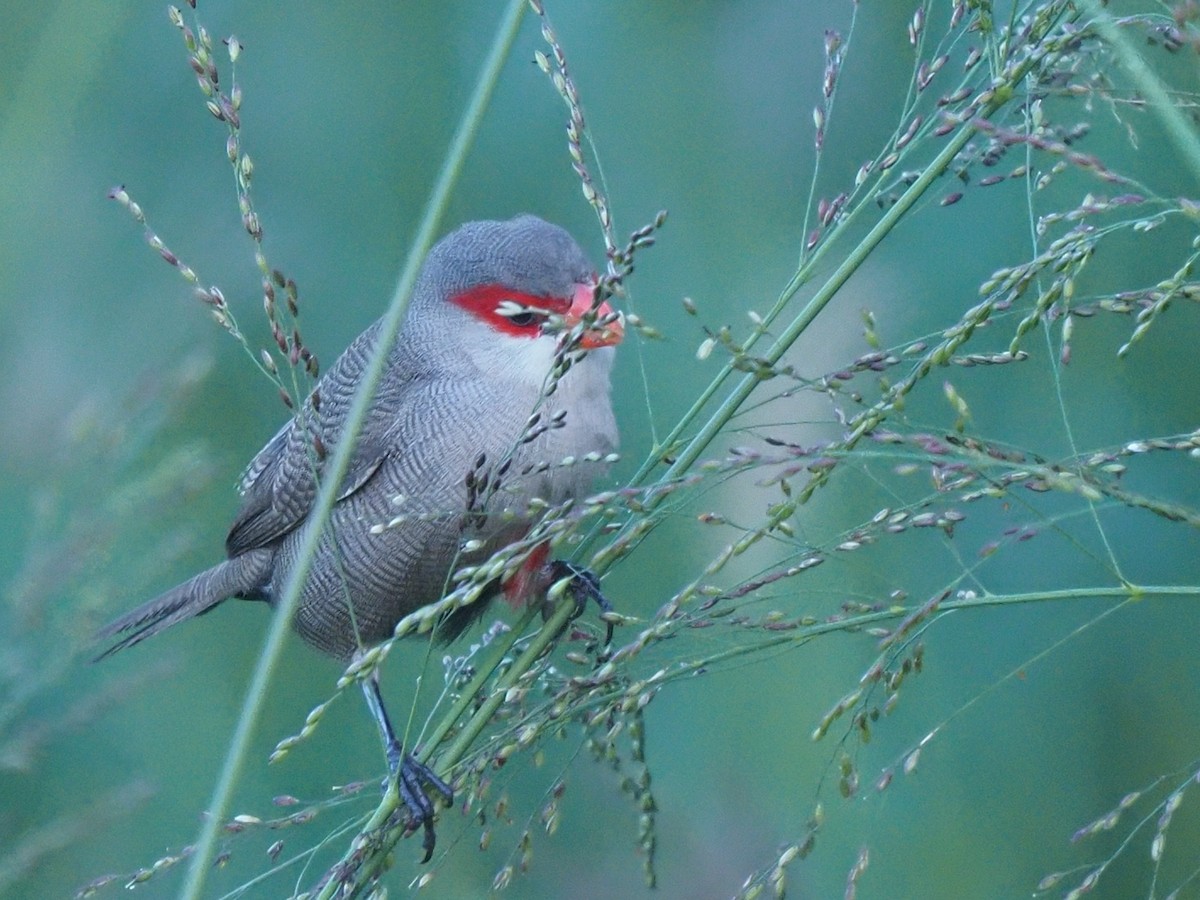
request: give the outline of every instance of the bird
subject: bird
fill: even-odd
[[[369,408],[295,608],[293,627],[307,644],[343,662],[388,638],[403,617],[444,597],[454,570],[482,560],[527,535],[540,510],[582,496],[612,457],[618,438],[609,381],[616,347],[624,337],[623,318],[597,292],[598,277],[586,254],[566,230],[526,213],[508,220],[468,222],[441,239],[426,255],[404,319]],[[233,598],[275,605],[293,570],[317,494],[323,461],[339,442],[352,400],[382,333],[380,319],[355,339],[316,384],[310,398],[252,459],[240,482],[241,504],[224,543],[227,558],[102,627],[95,639],[115,642],[96,658],[100,660]],[[389,766],[413,828],[423,827],[426,862],[435,848],[433,793],[452,804],[453,789],[402,747],[386,714],[376,675],[363,681],[364,694],[382,737]],[[562,560],[549,560],[545,545],[532,552],[516,575],[488,585],[480,599],[443,616],[438,637],[452,640],[500,594],[515,602],[565,576],[577,604],[593,598],[607,609],[595,575]]]

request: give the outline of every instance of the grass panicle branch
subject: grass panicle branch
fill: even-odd
[[[1093,318],[1130,315],[1134,328],[1112,358],[1163,336],[1163,323],[1200,296],[1190,230],[1162,277],[1117,286],[1101,274],[1109,256],[1138,241],[1174,241],[1200,217],[1198,202],[1155,188],[1155,175],[1085,150],[1095,110],[1134,105],[1115,85],[1112,60],[1168,120],[1182,115],[1130,38],[1164,32],[1161,21],[1136,16],[1117,20],[1095,3],[1022,2],[998,20],[990,4],[956,0],[947,8],[920,3],[904,25],[913,65],[890,135],[832,191],[810,184],[795,268],[767,313],[753,316],[749,332],[705,323],[700,355],[724,354],[723,365],[623,485],[571,504],[531,509],[540,522],[526,539],[450,576],[443,600],[402,619],[390,640],[365,652],[342,674],[338,691],[372,676],[404,635],[433,633],[444,614],[478,600],[485,586],[515,570],[544,542],[587,561],[599,576],[638,564],[668,525],[705,550],[640,616],[604,613],[602,623],[623,625],[614,647],[602,646],[598,626],[561,601],[538,626],[534,609],[445,665],[444,684],[426,723],[413,725],[404,742],[449,779],[487,844],[509,803],[496,774],[518,758],[535,759],[554,736],[610,766],[634,808],[647,885],[657,883],[658,803],[646,751],[654,701],[666,687],[802,648],[835,634],[851,637],[862,661],[851,682],[832,691],[804,731],[829,754],[805,823],[742,882],[739,896],[786,895],[790,865],[809,857],[841,798],[866,798],[928,765],[926,752],[991,692],[1132,600],[1200,596],[1185,579],[1140,584],[1126,577],[1105,523],[1122,512],[1190,536],[1200,516],[1187,497],[1138,480],[1152,466],[1188,468],[1200,454],[1200,432],[1122,435],[1052,450],[985,431],[984,392],[1036,369],[1057,388]],[[870,309],[861,313],[864,348],[825,372],[793,358],[819,317],[848,296],[847,287],[897,231],[983,191],[1025,191],[1029,251],[1010,264],[977,272],[977,288],[925,333],[887,340],[888,322]],[[952,616],[1069,603],[1103,610],[1064,637],[1053,639],[935,723],[894,741],[877,773],[868,767],[896,708],[924,688]],[[242,223],[255,244],[274,349],[255,360],[283,388],[277,360],[306,371],[295,284],[266,264],[250,188],[253,168],[240,140],[240,91],[222,84],[204,28],[179,24],[208,108],[226,126]],[[319,872],[311,897],[364,896],[381,889],[410,824],[394,787],[381,798],[348,791],[294,814],[308,822],[324,804],[365,804],[337,834],[332,863],[312,850],[292,851],[281,867],[301,860]],[[657,239],[663,214],[621,246],[563,41],[539,0],[531,0],[546,46],[535,60],[567,107],[567,154],[604,235],[609,263],[595,301],[625,294],[635,256]],[[199,896],[219,836],[293,817],[228,816],[230,794],[306,568],[300,564],[285,591],[196,848],[166,857],[147,872],[189,861],[187,896]],[[460,126],[385,320],[385,333],[346,427],[354,435],[442,209],[521,17],[525,2],[512,2]],[[1129,826],[1127,812],[1153,792],[1157,802],[1106,862],[1085,872],[1074,893],[1092,889],[1138,833],[1148,836],[1156,868],[1175,812],[1187,801],[1191,775],[1138,790],[1077,832],[1078,840]],[[848,111],[836,102],[855,51],[857,4],[849,28],[825,32],[821,93],[813,112],[816,171],[828,178],[837,161],[823,155]],[[1086,580],[1002,590],[1001,564],[1017,567],[1053,537],[1094,567]],[[536,828],[552,833],[566,813],[563,778],[555,776],[523,822],[493,887],[507,886],[530,864]],[[839,874],[846,897],[865,891],[884,862],[877,848],[861,846]],[[353,444],[351,436],[327,458],[316,517],[323,522]],[[139,206],[121,190],[114,195],[146,229],[149,244],[193,286],[201,281],[148,227]],[[315,707],[296,734],[279,742],[272,759],[281,758],[316,729],[333,698]],[[909,559],[948,558],[951,570],[893,572],[892,549]],[[805,516],[820,488],[843,489],[826,523]],[[200,297],[246,345],[216,288]],[[544,389],[549,394],[576,358],[569,338]],[[879,563],[872,579],[848,577],[865,558]],[[1196,154],[1196,139],[1168,123],[1174,136]],[[1049,892],[1067,876],[1058,872],[1038,889]],[[418,875],[412,887],[427,885],[437,868]],[[630,317],[644,339],[658,332]],[[802,400],[823,411],[814,423]],[[482,470],[471,489],[487,490]],[[533,415],[528,429],[551,427]],[[229,39],[231,64],[242,47]]]
[[[276,668],[285,636],[318,540],[328,518],[366,412],[381,375],[389,351],[407,307],[420,262],[431,245],[448,198],[498,80],[501,67],[508,55],[524,10],[524,0],[513,0],[506,8],[500,26],[429,199],[426,209],[391,304],[384,316],[380,334],[343,425],[343,439],[325,463],[321,488],[315,501],[305,541],[299,549],[297,562],[284,586],[219,779],[208,807],[209,816],[199,835],[182,896],[198,899],[213,858],[218,832],[247,753],[250,736],[266,696],[266,690]],[[261,235],[254,218],[246,218],[247,228],[257,241]],[[184,34],[190,52],[211,42],[190,40]],[[226,115],[232,129],[237,123]]]

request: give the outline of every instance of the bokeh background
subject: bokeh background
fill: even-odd
[[[0,510],[0,895],[66,897],[99,875],[134,872],[194,840],[268,622],[264,608],[235,604],[95,667],[87,637],[99,624],[217,558],[242,467],[287,415],[274,391],[105,193],[123,183],[169,246],[227,297],[250,339],[266,343],[251,244],[241,229],[221,126],[210,117],[161,3],[82,2],[11,5],[0,15]],[[926,635],[926,668],[868,746],[846,739],[864,782],[851,800],[837,793],[839,731],[814,744],[813,727],[875,657],[873,637],[850,633],[743,659],[662,691],[647,711],[646,752],[658,805],[658,897],[726,897],[803,834],[818,801],[826,818],[813,855],[788,870],[793,896],[839,897],[863,847],[871,854],[860,897],[1028,897],[1046,873],[1113,861],[1095,896],[1193,895],[1197,813],[1186,793],[1157,867],[1149,850],[1164,792],[1186,782],[1200,755],[1195,595],[1200,559],[1195,529],[1144,512],[1065,499],[1059,505],[999,504],[947,535],[907,534],[826,565],[819,578],[778,589],[769,601],[790,614],[831,615],[843,601],[880,602],[898,588],[919,599],[975,569],[993,592],[1049,591],[1132,582],[1182,585],[1192,596],[1124,604],[1087,596],[947,616]],[[835,195],[896,131],[914,63],[906,33],[913,3],[688,2],[548,4],[581,93],[620,236],[670,210],[657,246],[641,255],[628,302],[665,339],[627,342],[614,381],[625,452],[611,483],[628,476],[717,371],[722,351],[697,359],[704,325],[744,334],[796,271],[815,164],[812,109],[820,99],[826,28],[852,37],[815,194]],[[212,0],[199,9],[211,33],[242,40],[243,139],[256,164],[254,191],[271,261],[299,283],[305,340],[327,363],[384,309],[444,152],[498,23],[500,3],[248,5]],[[1080,321],[1068,368],[1040,335],[1022,366],[947,372],[972,409],[970,432],[1052,458],[1196,428],[1200,325],[1194,303],[1181,300],[1128,358],[1115,357],[1133,323],[1115,315]],[[809,378],[840,368],[867,350],[862,311],[869,309],[884,345],[899,347],[954,323],[990,272],[1030,254],[1030,193],[1022,180],[975,190],[943,209],[936,198],[963,187],[949,181],[874,255],[798,344],[789,360]],[[513,825],[496,824],[485,852],[472,819],[443,812],[432,897],[484,896],[557,777],[567,783],[557,834],[535,836],[532,866],[507,889],[513,897],[601,897],[645,895],[634,808],[612,772],[569,740],[504,771]],[[566,156],[564,105],[531,59],[544,45],[529,15],[443,223],[532,212],[568,227],[599,261],[604,242]],[[356,695],[336,702],[313,738],[270,769],[265,757],[330,692],[340,669],[293,640],[258,731],[234,811],[269,817],[275,795],[325,800],[333,786],[382,775],[377,736]],[[705,508],[749,524],[775,496],[749,477],[715,483],[612,574],[605,587],[620,610],[647,618],[731,538],[694,523]],[[1077,100],[1051,114],[1096,122],[1084,149],[1137,174],[1164,198],[1198,193],[1152,114],[1126,103],[1117,115]],[[1105,291],[1150,283],[1175,271],[1192,235],[1170,222],[1151,239],[1124,239],[1088,269]],[[310,847],[371,804],[365,795],[288,832],[230,838],[228,865],[209,879],[209,895],[223,897],[264,869],[270,841]],[[874,512],[895,459],[822,491],[794,526],[817,545]],[[773,401],[740,421],[806,442],[839,433],[827,403],[801,395]],[[1140,465],[1135,488],[1196,510],[1197,471],[1177,456]],[[388,693],[401,710],[417,674],[440,671],[417,643],[388,664]],[[1069,172],[1034,198],[1036,209],[1069,208],[1099,186]],[[1112,831],[1075,846],[1071,834],[1141,788],[1149,793]],[[907,413],[936,432],[955,421],[936,378]],[[1145,50],[1180,91],[1196,91],[1194,55]],[[877,794],[870,782],[935,730],[914,772]],[[706,630],[662,658],[691,659],[736,643],[737,633]],[[407,842],[389,882],[394,897],[423,872]],[[1010,527],[1039,533],[984,562],[978,551]],[[279,896],[308,881],[298,865],[246,895]],[[137,887],[141,896],[172,896],[183,882],[178,868]],[[1125,855],[1114,851],[1144,817]],[[741,573],[769,564],[766,548]]]

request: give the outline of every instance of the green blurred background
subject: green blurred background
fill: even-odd
[[[15,897],[65,897],[98,875],[131,872],[194,840],[268,622],[264,608],[234,603],[97,668],[86,663],[95,626],[217,559],[241,468],[284,419],[278,397],[105,193],[123,183],[169,246],[226,296],[251,340],[266,341],[251,246],[241,229],[220,125],[207,113],[163,5],[106,1],[10,6],[0,16],[0,416],[0,503],[9,525],[0,532],[0,892]],[[659,897],[725,897],[802,834],[819,793],[828,819],[813,856],[788,871],[793,896],[840,897],[860,847],[871,849],[860,897],[1028,897],[1045,873],[1106,860],[1134,820],[1151,817],[1094,895],[1150,896],[1152,809],[1136,807],[1113,833],[1074,848],[1071,833],[1159,777],[1182,784],[1200,751],[1195,602],[1176,599],[1127,604],[1078,599],[947,616],[926,638],[927,668],[856,758],[865,783],[858,798],[837,797],[836,735],[812,744],[813,726],[875,657],[872,637],[838,634],[793,651],[754,656],[663,692],[648,709],[647,754],[658,804]],[[719,357],[696,359],[702,324],[748,329],[747,310],[765,311],[796,268],[813,168],[812,109],[820,97],[825,28],[848,31],[853,3],[688,2],[548,4],[582,96],[620,236],[669,209],[658,245],[641,255],[629,302],[666,340],[625,345],[614,381],[625,456],[611,481],[628,476],[717,370]],[[254,189],[271,262],[299,282],[305,340],[326,364],[385,308],[424,202],[497,25],[500,3],[246,4],[213,1],[199,9],[213,36],[238,35],[244,145],[256,162]],[[770,601],[791,614],[829,615],[845,600],[876,602],[900,588],[918,600],[976,565],[992,590],[1012,592],[1113,584],[1112,561],[1134,582],[1195,585],[1200,578],[1196,531],[1135,510],[1101,509],[1106,546],[1086,506],[993,507],[962,524],[955,538],[911,533],[824,566],[819,577],[777,590]],[[1131,321],[1107,316],[1080,323],[1069,368],[1040,336],[1023,366],[948,372],[973,409],[972,431],[1051,457],[1196,427],[1198,316],[1188,302],[1118,363]],[[1015,182],[978,191],[942,210],[933,198],[875,254],[797,346],[790,360],[808,377],[840,368],[865,351],[860,311],[870,308],[885,346],[900,346],[954,322],[992,270],[1030,253],[1028,194]],[[484,896],[555,776],[567,780],[558,834],[535,837],[532,868],[508,889],[510,896],[595,898],[644,894],[633,807],[611,772],[565,741],[533,772],[527,755],[510,764],[513,826],[496,825],[486,852],[471,819],[443,812],[438,837],[451,852],[424,893],[445,897]],[[543,44],[529,15],[442,227],[529,210],[568,227],[599,261],[604,246],[565,153],[565,108],[531,58]],[[339,667],[291,642],[233,811],[270,816],[273,795],[323,800],[333,785],[382,775],[374,728],[355,695],[335,703],[314,738],[268,769],[265,757],[330,692]],[[894,132],[914,61],[905,33],[912,3],[862,5],[816,192],[835,194]],[[736,522],[757,522],[768,501],[751,476],[718,484],[612,574],[605,587],[620,610],[647,618],[731,537],[696,526],[691,512],[715,508]],[[1127,120],[1103,115],[1084,149],[1138,172],[1163,197],[1198,193],[1149,114],[1126,109]],[[797,527],[817,544],[895,497],[886,461],[820,493]],[[305,848],[370,806],[371,792],[299,829],[231,840],[229,866],[209,878],[209,895],[221,897],[261,870],[276,836]],[[1173,226],[1097,258],[1089,274],[1118,290],[1171,275],[1191,235]],[[839,433],[827,406],[811,396],[773,401],[745,420],[806,441]],[[1158,884],[1191,893],[1198,819],[1187,797],[1172,826]],[[1141,464],[1136,489],[1196,508],[1196,466],[1169,459]],[[418,643],[388,664],[388,692],[399,709],[425,659]],[[877,795],[869,782],[937,727],[916,771]],[[934,379],[908,413],[934,431],[954,422]],[[1011,526],[1045,532],[983,564],[976,551]],[[1070,208],[1093,185],[1067,174],[1036,201]],[[665,660],[713,653],[737,637],[698,632]],[[394,896],[423,871],[406,842],[389,883]],[[248,894],[274,897],[310,880],[297,868]],[[138,894],[172,897],[183,873],[160,872]],[[1168,61],[1183,90],[1196,90],[1194,56]],[[682,297],[695,298],[699,320],[684,314]],[[741,574],[770,561],[767,548]]]

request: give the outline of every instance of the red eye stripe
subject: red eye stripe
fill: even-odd
[[[570,309],[570,299],[539,297],[519,292],[500,284],[488,284],[478,286],[450,298],[451,302],[503,333],[517,336],[534,337],[539,333],[544,316],[535,315],[539,311],[562,315]],[[504,315],[499,310],[506,301],[521,307],[527,307],[535,314],[532,320],[524,324],[517,324],[524,319],[514,321],[513,315]]]

